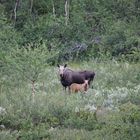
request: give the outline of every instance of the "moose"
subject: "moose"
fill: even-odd
[[[71,84],[69,88],[70,92],[75,92],[75,93],[79,91],[85,93],[85,90],[86,92],[89,87],[88,82],[88,80],[84,80],[86,81],[82,84],[79,84],[75,83]]]
[[[82,84],[86,81],[84,80],[88,80],[88,85],[90,86],[95,76],[95,73],[92,71],[85,70],[83,71],[76,71],[72,70],[67,67],[67,64],[63,65],[61,65],[57,64],[57,65],[59,69],[60,80],[63,87],[64,87],[65,91],[68,86],[70,91],[70,85],[74,83],[78,84]]]

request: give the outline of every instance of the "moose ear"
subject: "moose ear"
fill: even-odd
[[[64,67],[67,67],[67,64],[65,64]]]
[[[58,63],[57,66],[58,67],[60,67]]]

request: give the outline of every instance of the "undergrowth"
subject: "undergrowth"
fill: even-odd
[[[17,139],[26,140],[50,139],[65,140],[78,139],[82,140],[86,139],[90,140],[94,139],[97,140],[101,139],[112,140],[125,139],[130,140],[134,139],[136,140],[140,138],[139,129],[140,131],[140,101],[140,87],[139,82],[140,64],[131,64],[127,62],[108,61],[104,62],[99,62],[92,60],[88,62],[74,63],[69,63],[68,66],[73,69],[79,70],[80,69],[86,69],[95,71],[96,75],[93,84],[93,88],[90,88],[86,94],[79,93],[77,94],[69,94],[64,92],[61,83],[60,85],[59,77],[57,71],[57,67],[48,66],[43,74],[44,76],[39,79],[35,84],[35,96],[33,101],[32,92],[32,86],[29,81],[21,80],[18,85],[16,77],[14,79],[4,78],[0,88],[0,139],[5,140],[13,140]]]

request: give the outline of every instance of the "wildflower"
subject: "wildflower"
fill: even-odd
[[[75,111],[76,113],[80,111],[81,110],[77,107],[76,106]]]
[[[89,104],[85,106],[84,110],[87,110],[91,112],[95,112],[97,108],[93,105],[89,105]]]
[[[0,107],[0,115],[5,114],[6,114],[6,109],[2,107]]]

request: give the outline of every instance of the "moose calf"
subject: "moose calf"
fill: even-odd
[[[79,91],[82,92],[83,92],[87,91],[88,87],[89,89],[88,80],[84,80],[86,81],[82,84],[79,84],[75,83],[71,84],[69,88],[70,92],[75,92],[75,93]]]

